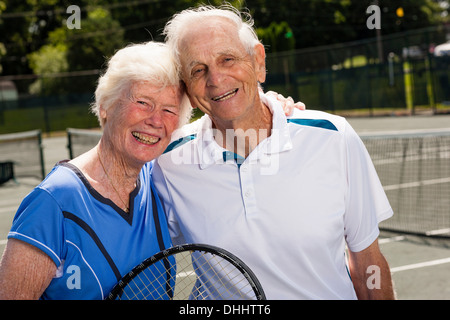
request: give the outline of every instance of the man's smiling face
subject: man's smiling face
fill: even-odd
[[[237,120],[249,115],[258,96],[258,81],[265,82],[265,72],[264,49],[262,45],[255,46],[255,55],[250,55],[244,47],[239,38],[237,28],[231,21],[221,18],[208,18],[200,24],[195,26],[183,35],[181,42],[180,53],[183,80],[186,84],[192,105],[199,108],[204,112],[210,115],[216,123],[224,123]]]

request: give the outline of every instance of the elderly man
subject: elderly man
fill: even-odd
[[[176,52],[181,75],[193,106],[201,109],[206,114],[199,121],[181,130],[164,155],[157,160],[154,173],[155,183],[164,202],[172,237],[177,242],[209,243],[229,250],[245,261],[258,277],[269,299],[389,299],[394,297],[389,267],[378,246],[378,223],[392,215],[391,208],[367,152],[358,136],[343,118],[316,111],[296,111],[287,119],[278,103],[258,94],[258,84],[264,82],[266,76],[264,47],[257,39],[250,19],[244,22],[239,12],[230,8],[201,7],[184,11],[174,16],[165,29],[168,45]]]

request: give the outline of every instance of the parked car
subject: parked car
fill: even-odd
[[[434,55],[438,57],[449,56],[450,56],[450,40],[443,44],[441,44],[435,47],[434,51]]]

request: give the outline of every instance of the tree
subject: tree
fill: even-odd
[[[268,48],[268,52],[278,52],[287,51],[295,49],[295,38],[292,30],[289,26],[287,22],[283,21],[279,23],[273,22],[266,28],[257,28],[256,30],[259,38],[262,42]]]
[[[94,86],[94,83],[76,78],[66,79],[55,77],[55,73],[79,71],[83,70],[100,69],[104,64],[105,58],[110,56],[119,48],[123,46],[123,31],[117,21],[113,19],[107,10],[100,8],[96,8],[89,12],[86,18],[81,21],[82,29],[69,29],[65,26],[60,27],[50,32],[48,36],[49,44],[44,45],[38,50],[28,55],[30,66],[35,75],[45,76],[37,80],[31,87],[31,93],[50,94],[79,91],[91,91]]]
[[[52,45],[46,45],[41,47],[39,51],[34,52],[29,55],[30,66],[36,75],[44,76],[44,77],[52,74],[64,72],[68,70],[67,53],[67,46],[63,44],[60,43]],[[40,78],[31,85],[29,90],[31,94],[41,94],[46,95],[52,93],[60,93],[64,90],[60,79],[53,78],[45,79]]]
[[[255,26],[262,28],[267,27],[274,21],[286,21],[292,30],[295,37],[296,48],[303,48],[352,41],[366,38],[375,37],[375,32],[366,28],[366,10],[369,5],[373,4],[373,0],[288,0],[278,1],[256,0],[246,0],[245,6],[249,8],[255,20]],[[441,23],[444,19],[440,14],[446,9],[438,5],[439,1],[427,0],[390,0],[388,1],[380,1],[382,34],[386,35],[397,32],[427,27]],[[396,15],[399,7],[403,8],[404,14],[401,18]]]
[[[47,47],[56,45],[53,38],[61,36],[59,49],[65,47],[68,66],[68,71],[75,70],[98,69],[103,65],[105,58],[127,43],[153,40],[162,40],[161,31],[168,19],[175,13],[206,1],[202,0],[140,0],[136,1],[110,0],[0,0],[0,27],[1,41],[4,45],[0,62],[3,68],[3,75],[19,75],[32,73],[31,64],[28,60],[30,53],[40,52],[49,56],[57,54]],[[231,4],[241,9],[248,8],[255,21],[255,26],[261,30],[264,43],[271,45],[270,50],[285,50],[277,43],[266,43],[271,36],[263,33],[278,32],[273,24],[285,24],[291,29],[293,37],[285,40],[282,36],[278,39],[288,51],[293,45],[296,49],[375,37],[375,32],[366,27],[366,9],[374,0],[285,0],[281,1],[257,0],[228,0]],[[426,27],[440,23],[450,16],[440,15],[448,10],[448,0],[380,0],[382,27],[381,34],[386,35],[396,32]],[[81,30],[68,30],[63,23],[69,17],[65,9],[74,3],[81,8],[82,22]],[[222,4],[223,0],[208,0],[209,4],[216,5]],[[18,83],[19,91],[24,92],[28,86],[21,87],[24,83]],[[404,13],[402,17],[397,15],[398,8],[402,8]],[[99,7],[104,11],[96,11]]]
[[[4,43],[7,53],[2,60],[4,74],[8,75],[29,74],[30,70],[26,55],[36,50],[45,45],[49,32],[60,26],[65,13],[65,9],[69,4],[70,0],[0,0],[0,27],[1,41]]]
[[[68,46],[67,57],[70,68],[69,70],[72,71],[96,69],[100,69],[105,63],[105,59],[113,55],[113,53],[124,45],[124,32],[120,24],[117,20],[113,19],[109,11],[98,7],[87,13],[87,18],[81,21],[82,29],[72,29],[72,30],[62,27],[65,34],[65,40],[63,40]]]

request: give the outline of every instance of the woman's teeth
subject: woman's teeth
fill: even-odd
[[[161,139],[159,138],[154,136],[150,136],[142,134],[138,132],[132,132],[132,134],[136,139],[138,141],[142,143],[151,145],[156,143]]]

